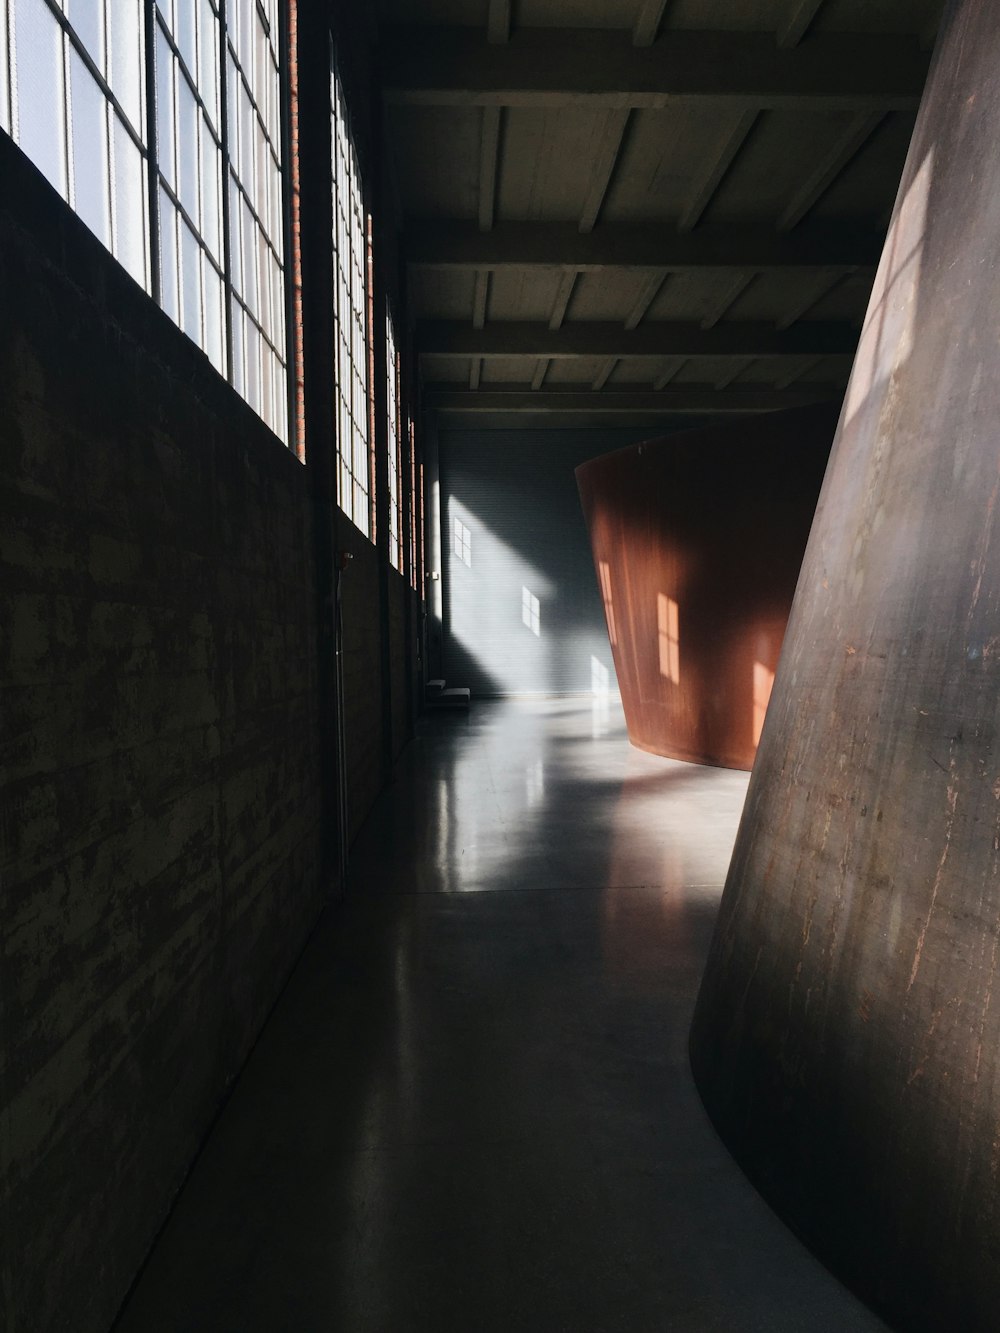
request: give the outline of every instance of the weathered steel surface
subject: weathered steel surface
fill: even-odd
[[[803,569],[773,698],[697,1009],[690,1048],[698,1085],[717,1127],[760,1189],[827,1261],[903,1329],[996,1330],[1000,1305],[1000,761],[996,745],[1000,684],[1000,155],[1000,12],[983,0],[963,0],[948,7]]]
[[[735,768],[750,769],[836,422],[836,408],[824,406],[763,416],[686,432],[610,453],[577,468],[576,474],[589,530],[630,740],[638,747],[662,755]]]

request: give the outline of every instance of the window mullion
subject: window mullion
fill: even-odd
[[[222,177],[222,228],[225,354],[228,381],[235,385],[233,358],[234,341],[232,324],[233,310],[230,199],[230,151],[228,77],[227,63],[229,50],[228,27],[228,0],[219,0],[219,41],[220,115]]]
[[[156,38],[156,0],[144,0],[145,64],[146,98],[147,178],[149,198],[148,227],[150,254],[149,274],[151,298],[162,306],[159,203],[158,183],[159,179],[158,156],[155,52]]]

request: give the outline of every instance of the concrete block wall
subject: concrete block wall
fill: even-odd
[[[0,942],[0,1325],[9,1333],[108,1328],[216,1112],[320,912],[328,887],[321,882],[316,605],[308,473],[69,212],[7,139],[0,134],[0,310],[0,481],[4,496],[0,606],[4,695],[0,766],[4,786]]]

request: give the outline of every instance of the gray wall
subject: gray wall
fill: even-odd
[[[440,437],[441,505],[444,599],[444,673],[450,685],[468,684],[476,695],[590,692],[596,662],[613,692],[617,687],[603,613],[574,474],[575,467],[586,460],[650,436],[649,430],[442,431]],[[538,635],[522,621],[523,588],[539,600]],[[456,555],[455,520],[469,529],[469,565]]]

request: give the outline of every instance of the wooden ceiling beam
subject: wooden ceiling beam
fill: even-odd
[[[793,49],[779,49],[770,33],[673,30],[669,41],[636,48],[630,33],[606,30],[524,29],[504,44],[483,43],[480,31],[458,27],[411,26],[389,29],[381,47],[385,99],[393,104],[470,106],[602,106],[619,111],[634,108],[657,109],[676,104],[731,103],[735,111],[772,109],[837,110],[913,110],[918,105],[928,68],[928,55],[915,40],[891,35],[821,34]]]
[[[706,225],[691,233],[678,233],[658,222],[602,223],[591,232],[582,234],[574,223],[548,222],[499,222],[489,232],[481,232],[474,221],[410,221],[405,228],[406,256],[410,267],[491,270],[539,266],[571,268],[584,273],[616,268],[656,270],[661,274],[704,268],[732,268],[750,271],[773,269],[816,268],[845,271],[877,266],[885,236],[875,228],[806,224],[789,235],[778,234],[772,228]]]
[[[859,337],[858,328],[846,323],[805,322],[782,332],[769,323],[736,321],[705,329],[694,323],[650,322],[626,331],[619,322],[577,322],[553,330],[535,322],[495,322],[478,331],[466,321],[424,321],[417,324],[417,347],[423,357],[519,356],[535,358],[622,357],[662,358],[667,356],[706,357],[748,356],[775,357],[810,355],[854,355]]]

